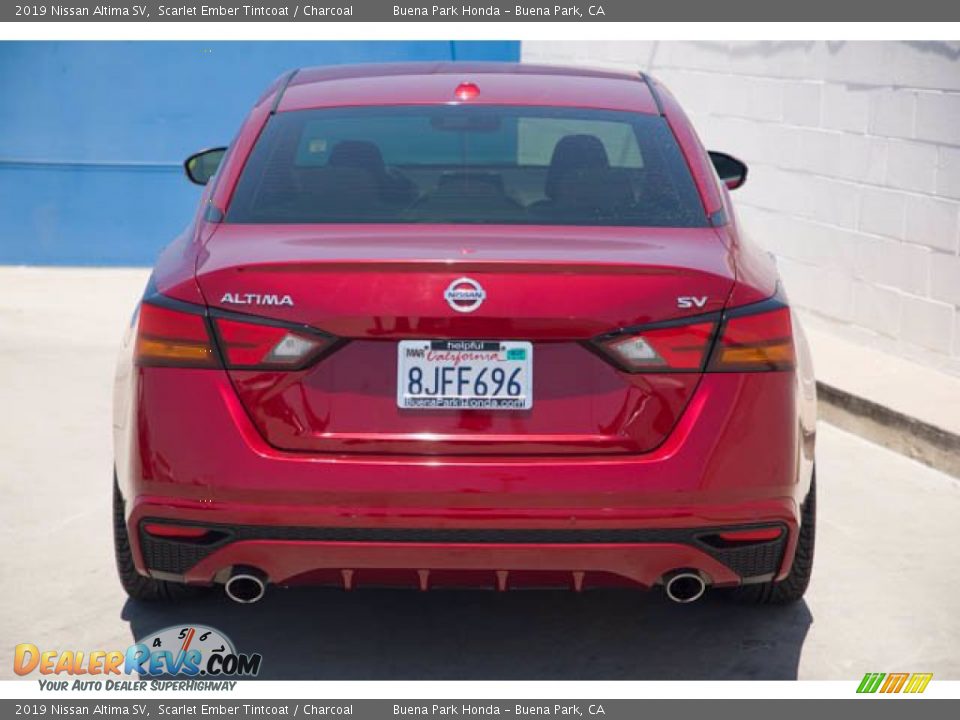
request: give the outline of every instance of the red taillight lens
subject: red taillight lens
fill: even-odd
[[[636,333],[625,333],[600,342],[599,346],[620,365],[632,372],[647,370],[696,370],[701,369],[714,332],[715,322],[711,321],[643,330]]]
[[[209,337],[205,319],[202,315],[159,306],[144,302],[140,308],[136,341],[135,360],[138,365],[145,366],[217,367],[219,362]]]
[[[727,371],[787,370],[795,367],[795,359],[790,312],[789,308],[781,306],[771,310],[749,314],[732,313],[725,321],[708,369]]]
[[[308,331],[273,325],[258,324],[217,316],[214,320],[223,353],[227,366],[233,368],[268,369],[293,369],[301,367],[313,359],[330,345],[332,339]]]

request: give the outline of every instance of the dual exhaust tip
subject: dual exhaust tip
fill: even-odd
[[[256,568],[238,567],[234,569],[224,585],[226,596],[239,604],[254,604],[263,598],[268,580],[266,574]],[[688,604],[699,600],[705,593],[707,585],[700,573],[694,570],[675,570],[663,576],[663,584],[667,596],[671,601],[681,604]]]

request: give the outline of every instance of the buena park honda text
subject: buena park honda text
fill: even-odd
[[[185,163],[188,176],[205,187],[194,221],[161,255],[129,329],[116,373],[114,526],[119,573],[127,593],[138,599],[179,597],[193,587],[220,585],[238,602],[256,602],[269,584],[406,585],[417,587],[662,587],[675,602],[694,602],[709,586],[757,602],[791,602],[803,596],[811,573],[815,522],[814,448],[815,391],[807,344],[783,293],[773,260],[742,235],[727,192],[745,182],[747,168],[730,155],[706,152],[674,97],[649,76],[518,64],[412,64],[304,69],[282,76],[261,95],[230,146],[195,154]]]

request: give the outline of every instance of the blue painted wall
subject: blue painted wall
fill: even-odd
[[[0,90],[3,100],[0,116],[0,264],[87,265],[150,265],[158,253],[188,223],[201,191],[182,175],[181,160],[198,149],[229,142],[246,113],[272,79],[289,68],[314,65],[415,60],[519,60],[519,42],[0,42]]]

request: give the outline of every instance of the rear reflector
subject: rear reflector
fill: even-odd
[[[304,365],[330,346],[331,339],[307,330],[295,329],[282,326],[242,321],[218,316],[214,319],[220,343],[228,368],[280,369],[294,369]]]
[[[711,321],[649,329],[634,333],[625,333],[600,342],[599,346],[618,364],[632,372],[647,370],[697,370],[701,368],[713,335],[715,323]]]
[[[197,527],[177,525],[170,525],[154,523],[148,523],[143,526],[146,532],[157,537],[177,538],[194,539],[203,537],[209,533],[208,529],[201,527]]]
[[[718,533],[718,537],[722,540],[728,542],[760,542],[774,540],[778,539],[782,533],[782,529],[774,527],[775,528],[765,528],[745,530],[729,531]]]
[[[781,306],[774,309],[751,314],[732,313],[725,321],[710,363],[710,369],[726,371],[786,370],[794,368],[795,360],[790,311],[788,307]]]
[[[209,337],[205,320],[202,315],[184,312],[144,302],[140,307],[135,354],[136,364],[143,366],[166,366],[217,367],[219,362]]]

